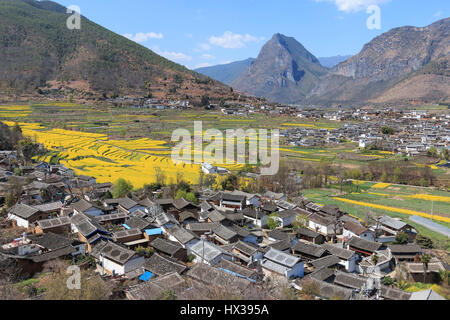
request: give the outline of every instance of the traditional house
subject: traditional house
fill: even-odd
[[[361,290],[367,283],[367,278],[362,277],[355,274],[337,271],[335,279],[333,284],[346,288],[356,290]]]
[[[315,260],[313,260],[309,263],[315,268],[313,269],[328,268],[334,269],[338,269],[341,267],[340,262],[340,258],[334,255],[327,255],[323,257]],[[319,279],[324,281],[326,280],[324,279]]]
[[[276,193],[271,191],[267,191],[264,195],[264,199],[265,198],[272,201],[283,201],[287,200],[287,196],[282,193]]]
[[[48,218],[48,214],[44,213],[33,207],[20,203],[13,206],[8,212],[8,220],[13,220],[17,226],[22,227],[27,229],[31,227],[33,223],[39,220],[43,220]]]
[[[174,242],[169,240],[166,240],[161,238],[157,238],[151,242],[150,245],[158,252],[181,261],[186,261],[187,257],[187,249],[183,248],[178,242]]]
[[[337,235],[341,233],[341,228],[338,221],[331,217],[325,217],[318,214],[313,214],[308,217],[309,221],[309,228],[325,236],[326,240],[330,241],[336,237]]]
[[[239,210],[243,210],[246,206],[246,197],[241,195],[234,195],[230,193],[223,193],[220,202],[220,207],[225,209],[228,210],[235,210],[233,209]]]
[[[135,229],[130,229],[119,231],[112,233],[112,238],[115,242],[124,244],[130,242],[138,240],[143,239],[143,234],[141,230],[137,228],[133,228]]]
[[[348,245],[348,249],[356,252],[360,255],[364,257],[373,255],[376,251],[380,249],[383,245],[382,243],[375,242],[362,239],[355,236],[349,240]]]
[[[228,254],[218,246],[208,241],[202,240],[196,242],[192,244],[188,247],[188,254],[191,254],[195,256],[193,262],[199,264],[204,263],[208,265],[213,266],[219,262],[222,259],[232,260],[231,254]]]
[[[150,258],[146,259],[143,268],[147,271],[154,275],[161,276],[174,272],[181,274],[188,268],[183,264],[174,259],[168,258],[170,257],[165,257],[155,252]]]
[[[233,247],[232,251],[235,257],[235,260],[237,260],[243,264],[250,266],[258,262],[262,259],[263,255],[263,253],[258,246],[247,243],[242,241],[238,241]]]
[[[169,240],[178,242],[179,243],[185,248],[199,240],[198,239],[198,236],[194,233],[179,226],[176,225],[167,230],[168,238]]]
[[[377,237],[376,241],[381,242],[392,242],[395,238],[398,233],[403,232],[407,234],[410,239],[414,239],[416,235],[414,228],[400,220],[395,219],[385,215],[380,218],[377,225],[371,228],[377,233]]]
[[[430,283],[435,283],[439,282],[440,276],[440,272],[446,270],[442,262],[436,259],[432,259],[428,264],[428,268],[427,266],[426,270],[423,263],[406,263],[405,265],[408,276],[408,280],[413,282]]]
[[[256,226],[261,227],[265,226],[267,225],[268,217],[267,213],[257,208],[248,207],[244,209],[243,208],[242,213],[245,219],[249,220],[250,222]]]
[[[64,217],[41,220],[36,222],[36,226],[34,229],[34,233],[38,234],[41,233],[46,233],[51,232],[59,234],[63,234],[71,230],[71,221],[69,217],[65,216]]]
[[[237,242],[238,240],[238,234],[234,231],[233,230],[228,228],[221,224],[217,224],[215,228],[212,230],[214,241],[221,245],[225,245]]]
[[[343,233],[344,241],[347,241],[353,237],[358,237],[365,240],[371,241],[375,241],[375,235],[374,231],[370,230],[359,224],[349,221],[348,221],[344,223],[343,229]]]
[[[325,241],[325,236],[307,228],[299,227],[296,231],[297,238],[301,240],[305,240],[311,242],[315,244],[323,244]]]
[[[269,276],[273,275],[284,278],[288,280],[293,278],[304,277],[304,262],[299,258],[284,252],[271,248],[267,253],[265,253],[261,262],[261,266],[265,275]]]
[[[416,256],[422,254],[422,251],[420,247],[416,245],[410,244],[406,244],[408,245],[387,245],[390,250],[397,264],[400,262],[414,262]]]
[[[83,199],[80,200],[70,205],[70,206],[74,211],[74,213],[85,214],[91,216],[99,216],[103,214],[103,211],[98,207]]]
[[[95,246],[90,254],[96,259],[98,265],[102,268],[103,272],[107,273],[114,276],[119,275],[123,275],[126,273],[130,272],[143,266],[145,262],[145,258],[136,254],[136,252],[123,247],[110,241],[102,241]]]
[[[285,227],[291,226],[294,221],[296,217],[299,213],[297,211],[290,209],[286,210],[284,210],[277,213],[278,216],[277,219],[279,221],[279,225],[284,228]]]
[[[328,254],[329,253],[336,256],[340,259],[340,265],[344,266],[346,271],[349,272],[354,272],[356,269],[357,265],[356,265],[358,258],[357,254],[354,251],[345,249],[336,245],[326,243],[321,245],[327,250]]]
[[[217,268],[224,271],[237,276],[241,278],[249,280],[253,282],[260,280],[262,280],[260,274],[254,269],[250,269],[225,259],[221,259],[215,266]]]
[[[118,212],[124,212],[129,215],[135,211],[140,210],[145,210],[146,208],[135,201],[127,197],[123,198],[117,199],[118,203]]]
[[[292,248],[292,253],[295,255],[299,256],[305,261],[309,261],[316,260],[323,257],[327,255],[326,249],[319,245],[314,244],[300,241],[298,241]]]
[[[229,194],[241,196],[245,196],[246,198],[246,206],[248,206],[259,207],[261,200],[261,196],[256,194],[252,194],[245,192],[237,190],[234,190]]]
[[[86,215],[82,214],[76,214],[71,217],[71,229],[73,233],[78,233],[79,240],[86,244],[86,251],[89,252],[92,250],[92,246],[100,241],[105,240],[110,240],[109,232],[103,228],[100,224]]]
[[[237,225],[232,225],[227,228],[237,233],[238,237],[238,239],[244,242],[248,242],[254,244],[254,245],[258,245],[258,237],[247,230]]]
[[[41,212],[46,213],[48,216],[55,217],[59,216],[60,213],[62,208],[63,208],[63,204],[61,201],[57,201],[55,202],[47,203],[39,205],[33,206]]]

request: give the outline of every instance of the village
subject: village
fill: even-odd
[[[0,156],[0,197],[4,207],[1,214],[0,229],[3,234],[0,245],[0,271],[5,275],[11,268],[30,279],[57,261],[89,269],[105,283],[121,283],[120,298],[129,300],[192,299],[227,299],[234,298],[254,300],[304,298],[330,300],[446,300],[432,289],[413,292],[402,291],[402,282],[439,283],[448,279],[449,266],[444,259],[433,251],[426,238],[406,222],[386,215],[378,217],[369,224],[363,223],[334,205],[322,206],[302,197],[291,199],[285,194],[268,191],[263,194],[252,194],[239,190],[215,191],[204,188],[196,189],[198,203],[181,198],[170,197],[166,186],[145,192],[130,192],[119,198],[112,198],[113,183],[98,183],[94,177],[76,175],[63,165],[53,165],[43,162],[24,165],[16,151],[1,151]],[[30,295],[29,299],[46,299],[46,290]],[[13,189],[18,199],[12,203],[6,196]],[[204,165],[204,171],[212,168]]]
[[[363,108],[344,106],[337,107],[332,110],[323,110],[319,107],[306,107],[271,104],[254,104],[233,102],[218,104],[210,104],[208,99],[208,103],[204,105],[204,110],[218,110],[225,115],[232,115],[242,117],[258,114],[270,116],[287,116],[318,121],[326,120],[345,124],[335,129],[326,128],[302,127],[285,129],[280,132],[281,136],[286,138],[289,144],[293,146],[316,147],[327,144],[351,141],[359,144],[359,148],[369,148],[375,146],[379,149],[396,153],[403,153],[410,157],[417,155],[434,147],[440,152],[447,148],[450,141],[450,115],[436,106],[437,110],[433,111],[417,109],[404,110],[397,106],[385,107],[380,110],[371,107]],[[178,100],[140,99],[129,97],[121,97],[107,100],[112,105],[128,105],[138,109],[153,109],[157,110],[176,109],[184,110],[194,108],[188,100]],[[379,130],[384,127],[394,129],[385,135]]]

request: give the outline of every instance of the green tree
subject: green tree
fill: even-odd
[[[267,222],[267,226],[268,224],[269,229],[273,230],[279,226],[279,219],[278,221],[279,215],[275,212],[270,215],[269,216]]]
[[[407,244],[408,242],[408,237],[405,232],[400,232],[396,235],[395,239],[394,244]]]
[[[428,266],[430,262],[431,258],[431,256],[427,254],[423,254],[421,257],[421,261],[424,267],[424,283],[426,282],[426,278],[428,270]]]
[[[379,259],[379,258],[377,254],[373,254],[371,258],[371,259],[375,266],[376,264],[377,266]]]
[[[302,214],[300,214],[296,216],[292,224],[293,228],[295,229],[304,228],[308,226],[309,224],[309,220],[307,216]]]
[[[395,131],[393,128],[384,126],[384,127],[381,128],[381,133],[385,135],[392,135],[396,132]]]
[[[112,190],[112,194],[114,198],[119,198],[127,196],[133,189],[134,188],[132,184],[128,181],[122,178],[119,178],[113,186]]]
[[[433,146],[429,150],[428,148],[427,154],[429,157],[434,158],[438,158],[439,156],[439,154],[437,148]]]
[[[388,176],[386,172],[387,171],[383,171],[381,178],[381,181],[384,182],[388,182]]]
[[[381,283],[386,286],[389,286],[393,285],[394,281],[393,280],[390,276],[386,276],[386,277],[382,279]]]
[[[202,95],[201,102],[201,106],[203,106],[204,107],[209,105],[210,103],[210,99],[208,95],[204,95],[203,97]]]
[[[183,198],[189,201],[194,203],[198,203],[198,199],[197,198],[193,192],[189,192],[179,189],[176,194],[175,199],[179,199]]]
[[[428,237],[421,234],[419,234],[416,236],[415,243],[422,248],[431,249],[435,248],[434,247],[434,244],[431,238]]]
[[[26,162],[27,162],[31,161],[32,157],[34,157],[38,152],[39,147],[35,144],[28,138],[27,138],[20,140],[18,144],[18,149],[24,158]]]
[[[7,208],[10,208],[16,204],[17,200],[15,196],[12,192],[8,192],[6,195],[5,200],[5,204]]]
[[[238,177],[235,175],[231,174],[227,176],[222,183],[222,189],[224,190],[233,191],[237,189],[238,189]]]
[[[395,183],[399,183],[401,178],[402,172],[401,168],[400,167],[396,167],[395,171],[394,169],[394,173],[393,182]]]
[[[443,149],[441,153],[441,158],[444,160],[450,160],[450,156],[449,151],[447,148],[443,148]]]

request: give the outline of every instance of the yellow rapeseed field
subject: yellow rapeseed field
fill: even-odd
[[[379,184],[374,184],[376,185],[372,186],[372,188],[379,189],[385,189],[389,187],[390,186],[392,185],[389,183],[377,183]]]
[[[156,181],[156,176],[159,171],[164,175],[166,183],[175,183],[180,176],[189,183],[195,184],[199,182],[201,167],[197,164],[188,164],[181,162],[174,163],[170,157],[172,151],[165,141],[153,140],[146,138],[130,140],[110,140],[107,135],[101,134],[59,129],[48,129],[36,123],[19,123],[25,136],[29,137],[34,141],[41,144],[48,150],[57,152],[61,163],[69,168],[73,169],[76,174],[90,175],[96,178],[98,182],[114,182],[121,177],[130,181],[136,189]],[[243,164],[238,164],[233,161],[227,161],[227,163],[212,163],[218,166],[224,167],[230,170],[238,170],[242,168]],[[35,160],[49,162],[52,156],[44,156]],[[3,121],[10,126],[16,125],[11,121]],[[240,182],[244,185],[249,182],[244,180]],[[193,155],[199,151],[193,150]]]
[[[415,211],[407,209],[398,208],[381,205],[368,203],[343,198],[335,197],[336,200],[348,203],[372,208],[379,209],[387,211],[401,213],[409,215],[415,215],[430,219],[432,219],[445,222],[450,222],[450,218],[435,215],[431,216],[431,215],[423,212]]]
[[[369,192],[369,194],[390,197],[399,197],[413,199],[427,200],[431,201],[444,202],[450,202],[450,197],[443,196],[439,196],[423,194],[406,195],[394,194],[386,194]]]

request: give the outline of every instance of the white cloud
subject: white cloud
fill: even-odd
[[[258,42],[264,40],[263,36],[259,38],[248,34],[243,35],[239,34],[235,34],[227,30],[222,36],[212,36],[209,38],[209,42],[214,45],[216,45],[225,48],[230,48],[234,49],[237,48],[241,48],[245,46],[245,43],[254,42]]]
[[[148,33],[126,34],[122,35],[133,41],[138,43],[142,43],[146,42],[151,39],[161,39],[164,37],[162,33],[157,33],[152,32]]]
[[[201,45],[200,43],[200,47],[199,45],[200,49],[201,49],[205,51],[207,51],[211,49],[211,46],[210,45],[206,43],[202,43]]]
[[[314,0],[317,2],[330,2],[335,3],[335,4],[338,8],[338,10],[343,11],[347,13],[353,12],[357,12],[365,9],[371,5],[379,5],[390,2],[392,0]]]
[[[195,66],[194,69],[202,68],[204,67],[208,67],[212,66],[210,63],[206,62],[202,63],[201,63]]]
[[[201,57],[202,57],[203,59],[212,60],[216,58],[212,55],[208,54],[203,54]]]
[[[442,16],[443,15],[443,11],[439,10],[441,11],[439,11],[434,14],[435,15],[433,16],[438,18]]]
[[[192,59],[192,57],[183,53],[173,52],[167,51],[163,51],[157,46],[152,47],[152,49],[158,54],[172,61],[179,62],[179,63],[191,61]]]

